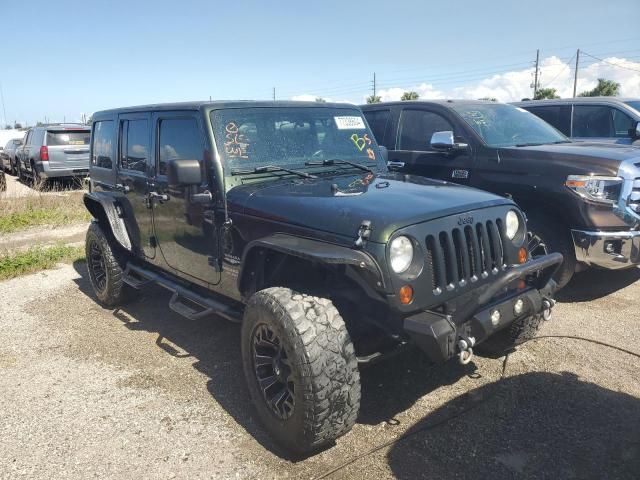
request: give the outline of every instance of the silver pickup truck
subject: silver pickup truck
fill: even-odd
[[[26,135],[24,143],[16,152],[18,175],[21,179],[31,179],[36,183],[44,181],[49,178],[72,177],[87,176],[89,171],[89,161],[90,127],[82,124],[50,124],[31,128]]]

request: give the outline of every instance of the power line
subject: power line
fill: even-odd
[[[582,53],[590,57],[606,64],[620,68],[626,69],[632,71],[639,72],[640,74],[640,69],[631,68],[623,65],[616,64],[595,56],[589,54],[583,51]]]

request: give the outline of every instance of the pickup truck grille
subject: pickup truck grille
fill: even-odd
[[[503,242],[503,227],[501,218],[459,227],[449,231],[442,231],[435,235],[427,235],[426,240],[426,259],[431,271],[431,278],[434,294],[438,294],[445,290],[452,290],[457,286],[464,286],[468,282],[474,282],[481,278],[486,278],[490,273],[497,274],[505,265]]]

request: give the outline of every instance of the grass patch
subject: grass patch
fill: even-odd
[[[18,231],[32,227],[45,225],[56,226],[87,222],[92,218],[82,202],[83,192],[69,192],[65,193],[45,193],[19,198],[9,198],[0,200],[0,234]]]
[[[4,280],[26,274],[50,268],[59,263],[69,263],[84,259],[85,254],[84,247],[79,247],[63,245],[48,247],[37,246],[23,252],[0,255],[0,280]]]

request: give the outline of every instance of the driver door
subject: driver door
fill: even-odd
[[[424,109],[406,108],[400,113],[397,138],[397,150],[389,151],[389,165],[393,169],[395,164],[397,169],[405,173],[440,179],[468,185],[471,180],[472,159],[470,149],[449,153],[434,150],[429,143],[434,133],[444,131],[455,131],[453,123],[443,115],[434,111]]]

